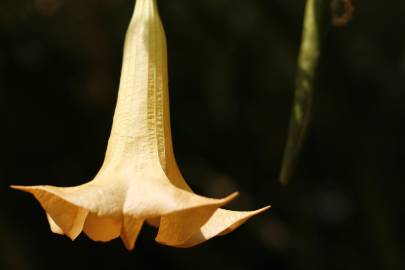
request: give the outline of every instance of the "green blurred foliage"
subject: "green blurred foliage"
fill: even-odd
[[[305,0],[158,0],[168,39],[172,121],[175,150],[180,166],[191,186],[202,195],[220,196],[236,190],[241,191],[240,198],[230,206],[234,209],[253,209],[270,203],[274,206],[270,212],[254,219],[234,233],[191,249],[174,249],[154,244],[155,230],[144,228],[135,250],[129,253],[118,240],[106,244],[94,243],[82,235],[72,244],[68,238],[50,234],[43,210],[31,196],[7,188],[11,184],[46,184],[70,186],[86,182],[94,176],[102,162],[111,124],[118,86],[123,40],[133,7],[133,0],[102,0],[76,1],[54,0],[0,0],[0,11],[0,266],[1,270],[60,269],[141,269],[163,267],[167,269],[265,269],[404,269],[404,232],[403,163],[405,159],[404,123],[405,37],[400,32],[404,25],[405,1],[388,4],[375,0],[356,0],[354,20],[345,29],[328,26],[316,82],[312,122],[295,176],[287,187],[282,187],[278,180],[291,109]]]

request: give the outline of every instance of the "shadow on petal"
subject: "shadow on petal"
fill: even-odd
[[[92,213],[89,213],[85,222],[83,228],[84,233],[92,240],[97,241],[106,242],[119,237],[121,232],[121,226],[122,220],[121,216],[98,216]]]

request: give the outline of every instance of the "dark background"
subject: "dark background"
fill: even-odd
[[[241,196],[230,207],[241,210],[254,209],[270,203],[273,210],[252,220],[230,235],[212,240],[192,249],[178,249],[162,246],[154,242],[155,230],[144,226],[134,251],[127,252],[119,239],[105,244],[91,242],[84,234],[74,242],[50,232],[43,210],[31,196],[8,188],[9,184],[70,186],[86,182],[94,176],[101,165],[110,129],[117,92],[124,36],[133,8],[134,0],[98,0],[76,1],[54,0],[0,0],[0,270],[63,269],[208,269],[405,269],[404,252],[404,170],[405,150],[404,137],[405,99],[405,1],[356,0],[354,19],[346,28],[335,28],[328,26],[317,80],[311,127],[295,176],[287,187],[279,185],[278,178],[288,128],[305,0],[158,0],[168,39],[172,119],[175,150],[182,171],[189,183],[198,193],[210,196],[221,196],[239,189]]]

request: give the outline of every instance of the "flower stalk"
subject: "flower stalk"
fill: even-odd
[[[296,81],[295,94],[291,116],[288,137],[283,159],[280,180],[282,184],[287,184],[290,177],[293,171],[303,144],[310,119],[315,79],[321,48],[322,25],[325,14],[325,0],[307,0],[304,18],[302,39],[298,62],[298,67]]]

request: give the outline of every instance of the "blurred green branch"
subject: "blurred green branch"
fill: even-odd
[[[288,139],[284,154],[280,179],[281,183],[287,184],[297,161],[306,132],[310,118],[315,76],[321,49],[321,36],[323,20],[325,16],[325,3],[328,0],[307,0],[303,26],[302,40],[298,62],[298,69],[297,73],[295,95],[292,113],[290,123]]]

